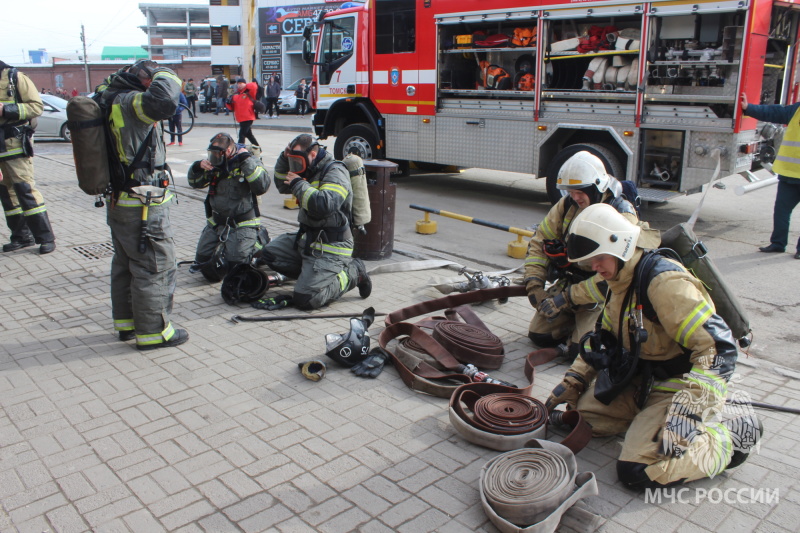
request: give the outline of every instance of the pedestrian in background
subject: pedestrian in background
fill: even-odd
[[[741,107],[743,115],[752,117],[762,121],[787,125],[782,142],[778,149],[777,155],[772,167],[773,171],[778,174],[778,184],[773,213],[773,228],[769,245],[758,248],[763,253],[784,253],[788,244],[788,236],[792,211],[800,202],[800,164],[796,161],[800,161],[800,116],[798,112],[800,102],[789,105],[764,105],[748,104],[746,93],[741,93]],[[800,237],[797,242],[794,258],[800,260]]]
[[[219,115],[220,110],[224,110],[227,117],[230,114],[228,108],[226,107],[226,103],[228,96],[229,82],[224,76],[220,75],[217,77],[216,100],[216,107],[213,115]]]
[[[306,84],[305,79],[302,79],[300,83],[295,92],[296,99],[297,113],[299,117],[304,117],[309,106],[308,105],[307,96],[308,98],[308,87]]]
[[[269,118],[278,118],[278,101],[281,90],[281,86],[276,80],[275,76],[270,76],[268,83],[265,89],[265,93],[267,101],[266,112]]]
[[[182,146],[182,113],[184,108],[182,105],[188,107],[188,100],[182,92],[179,96],[179,104],[182,104],[177,107],[174,115],[169,119],[170,141],[169,146],[175,145],[175,138],[177,137],[179,146]]]
[[[259,102],[263,105],[259,106],[256,106],[255,113],[255,118],[258,119],[260,113],[258,109],[263,106],[265,106],[264,99],[264,89],[258,82],[256,78],[253,78],[252,83],[256,83],[256,94],[255,98],[256,102]]]
[[[259,144],[252,132],[252,124],[255,119],[255,106],[256,102],[255,97],[257,87],[255,83],[247,83],[244,78],[238,78],[236,82],[236,93],[227,105],[228,109],[234,111],[234,116],[240,127],[238,139],[238,144],[243,144],[247,138],[254,145],[258,146]]]
[[[189,78],[188,82],[184,86],[184,93],[191,109],[192,115],[196,115],[197,90],[197,88],[193,80],[193,78]]]

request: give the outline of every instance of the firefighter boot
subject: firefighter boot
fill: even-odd
[[[11,233],[9,243],[3,245],[3,252],[8,252],[20,249],[34,244],[34,238],[26,224],[22,213],[22,209],[19,205],[15,205],[9,194],[8,189],[4,186],[0,186],[0,202],[5,213],[7,225]]]
[[[362,299],[366,299],[370,296],[372,289],[372,283],[362,259],[355,259],[358,275],[356,285]]]
[[[188,341],[189,335],[187,331],[183,329],[175,329],[173,335],[169,340],[154,344],[137,344],[137,350],[144,351],[167,347],[174,347],[182,344]]]
[[[15,183],[13,187],[23,211],[25,218],[25,222],[34,236],[36,243],[41,244],[40,249],[41,254],[51,253],[55,248],[54,236],[44,203],[39,204],[36,199],[29,183]]]
[[[750,413],[727,420],[721,424],[729,429],[734,449],[729,463],[727,469],[738,467],[747,460],[751,451],[757,444],[763,434],[763,426],[760,420],[755,413]]]

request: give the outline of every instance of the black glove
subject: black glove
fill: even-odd
[[[376,378],[382,371],[386,362],[390,360],[390,356],[382,348],[374,348],[366,358],[349,369],[358,376],[363,377]]]
[[[256,309],[267,310],[278,310],[290,306],[292,303],[292,296],[288,295],[282,295],[271,298],[263,298],[251,304],[252,307]]]
[[[555,319],[563,309],[569,308],[570,304],[569,300],[566,296],[565,292],[561,292],[550,298],[543,300],[539,305],[538,312],[540,312],[549,319]]]

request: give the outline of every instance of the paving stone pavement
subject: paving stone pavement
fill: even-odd
[[[110,238],[102,210],[78,190],[72,165],[52,158],[36,157],[36,173],[59,241],[56,253],[40,257],[33,247],[0,257],[0,532],[158,532],[360,531],[441,532],[496,531],[482,511],[477,487],[481,467],[498,453],[463,441],[450,426],[445,401],[407,390],[392,367],[373,380],[361,379],[332,363],[322,382],[304,380],[296,368],[299,361],[323,357],[324,334],[347,331],[347,319],[232,324],[228,319],[234,313],[259,314],[248,307],[233,308],[223,303],[217,288],[180,269],[172,322],[188,330],[192,339],[181,347],[144,352],[117,340],[112,329],[109,294]],[[596,472],[601,492],[580,505],[602,517],[602,532],[796,531],[800,512],[800,435],[794,415],[761,410],[766,430],[760,452],[736,470],[691,485],[678,501],[646,502],[643,495],[626,490],[616,481],[615,462],[621,438],[594,439],[578,456],[579,468]],[[360,314],[368,304],[385,313],[439,295],[428,284],[433,276],[456,276],[452,270],[375,274],[373,295],[364,302],[354,290],[324,311]],[[526,300],[518,297],[505,304],[489,303],[476,307],[477,314],[506,344],[506,360],[494,376],[514,383],[522,380],[525,355],[533,348],[525,336],[531,311]],[[795,405],[800,382],[764,369],[742,356],[737,387],[763,402]],[[202,195],[183,191],[173,213],[179,259],[191,259],[203,221]],[[537,372],[535,395],[542,400],[562,376],[566,366],[553,363]],[[273,236],[293,229],[289,211],[263,218]],[[762,492],[761,503],[749,501],[750,489]],[[370,330],[375,340],[381,325],[380,319]],[[395,253],[391,261],[409,260]]]

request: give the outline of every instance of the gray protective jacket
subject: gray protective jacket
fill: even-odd
[[[231,218],[238,222],[244,222],[243,216],[253,213],[251,218],[255,218],[256,202],[256,196],[266,193],[270,186],[269,174],[259,159],[248,153],[243,153],[235,156],[232,169],[228,172],[217,169],[206,171],[201,168],[199,160],[190,167],[188,174],[188,181],[191,187],[198,189],[209,187],[209,192],[207,204],[212,212],[209,222],[213,225],[220,223],[220,218]]]
[[[304,226],[313,229],[325,228],[329,237],[327,244],[321,243],[310,247],[339,255],[351,255],[353,239],[349,227],[353,203],[352,188],[349,173],[343,164],[339,163],[328,164],[334,161],[333,155],[326,152],[316,166],[313,178],[295,181],[291,188],[286,184],[286,177],[289,169],[288,161],[282,152],[276,161],[274,180],[278,191],[283,194],[291,193],[296,197],[300,206],[298,221],[301,225],[301,231]],[[336,243],[347,243],[342,246],[330,246]],[[310,240],[315,241],[315,235]],[[327,171],[322,175],[327,166]]]

